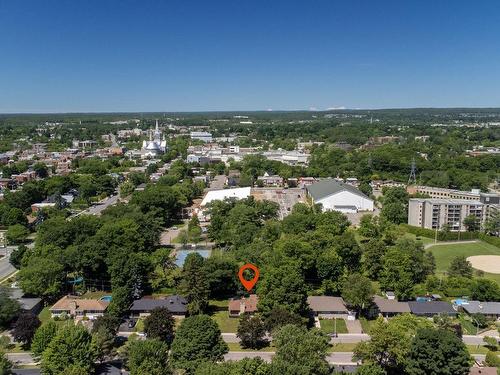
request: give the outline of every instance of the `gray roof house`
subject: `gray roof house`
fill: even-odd
[[[324,210],[335,210],[343,212],[372,211],[373,211],[373,201],[354,186],[331,179],[325,179],[305,187],[308,194],[312,199],[315,204],[322,204]]]
[[[496,317],[496,318],[500,317],[500,302],[488,302],[472,301],[468,301],[468,303],[463,303],[461,306],[463,310],[469,314],[482,314],[491,317]]]
[[[20,305],[21,309],[25,311],[30,312],[36,315],[42,310],[43,306],[42,299],[37,297],[26,297],[22,289],[18,288],[10,288],[6,290],[8,291],[12,299],[16,300]]]
[[[135,316],[142,316],[149,315],[154,308],[159,308],[166,307],[172,315],[177,316],[185,316],[187,312],[187,308],[188,302],[184,297],[177,295],[173,295],[158,299],[146,298],[142,298],[138,300],[135,300],[129,309],[130,315]]]
[[[341,318],[346,318],[349,312],[345,305],[344,301],[341,297],[323,296],[309,296],[307,299],[310,308],[315,316],[330,318],[336,317]]]
[[[379,314],[385,317],[388,317],[404,313],[410,313],[411,311],[408,302],[400,302],[394,299],[388,299],[378,296],[374,296],[373,300]]]
[[[419,316],[424,316],[431,317],[435,315],[441,314],[445,314],[453,316],[457,315],[457,312],[449,302],[441,301],[425,301],[421,302],[413,301],[409,301],[408,304],[410,308],[412,314]]]

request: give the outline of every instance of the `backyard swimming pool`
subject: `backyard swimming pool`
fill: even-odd
[[[108,302],[111,302],[112,298],[112,296],[104,296],[100,298],[100,300]]]
[[[175,263],[178,267],[182,267],[184,263],[187,256],[191,253],[196,253],[200,254],[203,258],[209,258],[211,254],[211,250],[207,249],[178,249],[180,250],[176,250],[176,258]]]

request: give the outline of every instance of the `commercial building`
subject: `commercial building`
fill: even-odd
[[[331,179],[326,179],[305,187],[308,194],[312,199],[314,204],[321,204],[323,211],[334,210],[346,213],[354,213],[360,211],[374,211],[374,202],[368,197],[355,187],[351,185]]]
[[[440,229],[447,227],[452,231],[464,231],[467,229],[464,223],[465,218],[469,216],[475,216],[481,224],[485,219],[485,205],[478,200],[452,199],[434,199],[430,198],[426,199],[414,198],[409,200],[408,217],[408,224],[414,226],[429,229]]]
[[[190,133],[190,138],[194,140],[198,140],[208,143],[212,142],[213,140],[212,134],[208,132],[198,131],[194,131]]]

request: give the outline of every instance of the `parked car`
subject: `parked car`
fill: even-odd
[[[137,322],[133,319],[130,319],[128,322],[128,328],[132,328],[135,327],[136,323]]]

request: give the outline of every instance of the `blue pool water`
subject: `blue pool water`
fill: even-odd
[[[175,263],[178,267],[182,267],[184,263],[187,256],[191,253],[196,253],[200,254],[203,258],[207,258],[210,257],[211,251],[212,250],[204,249],[181,249],[176,251],[177,255],[176,258]]]
[[[108,302],[111,302],[112,298],[112,296],[104,296],[100,298],[100,300]]]

